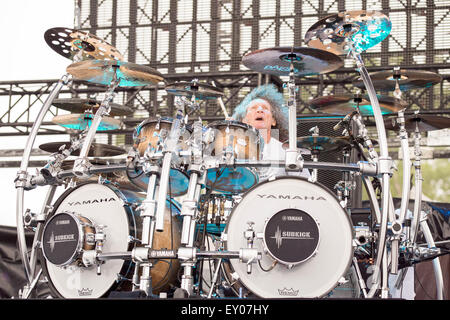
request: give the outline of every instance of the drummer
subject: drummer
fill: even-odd
[[[285,160],[285,152],[281,141],[286,141],[288,138],[288,111],[284,104],[283,96],[276,88],[273,84],[269,84],[260,86],[252,90],[235,109],[232,118],[237,121],[245,123],[258,129],[264,141],[264,146],[262,156],[262,160]],[[276,176],[289,175],[297,175],[309,178],[311,173],[306,169],[301,172],[286,172],[285,168],[275,167],[264,168],[259,170],[259,178],[260,182]]]

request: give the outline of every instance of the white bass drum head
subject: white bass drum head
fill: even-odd
[[[98,225],[105,225],[104,232],[106,236],[103,249],[104,253],[117,252],[126,252],[129,248],[129,237],[135,227],[135,220],[125,208],[125,198],[116,188],[94,183],[88,183],[69,190],[56,202],[55,209],[56,215],[65,212],[79,214]],[[124,272],[122,268],[126,267],[123,260],[110,260],[101,265],[101,274],[97,275],[97,266],[85,267],[78,267],[77,263],[62,267],[45,261],[45,266],[52,285],[63,298],[98,298],[104,295],[118,279],[118,275]],[[49,239],[41,239],[45,242]]]
[[[322,297],[335,288],[350,266],[353,254],[353,229],[348,215],[340,205],[334,194],[321,185],[296,177],[280,177],[275,180],[263,182],[249,190],[232,212],[226,228],[226,251],[238,251],[242,248],[247,248],[247,241],[244,236],[249,221],[254,223],[253,228],[260,238],[254,240],[254,247],[263,254],[259,264],[253,263],[252,272],[248,274],[246,264],[236,259],[230,259],[231,266],[242,284],[253,293],[262,298],[313,298]],[[275,260],[277,262],[274,268],[270,269]]]

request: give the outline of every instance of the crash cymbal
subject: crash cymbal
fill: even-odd
[[[119,147],[106,144],[92,143],[89,151],[87,156],[94,157],[104,157],[121,155],[126,153],[127,151]],[[52,142],[48,143],[42,144],[38,147],[42,150],[52,153],[58,152],[64,144],[66,149],[70,148],[72,142]],[[80,148],[71,153],[71,155],[76,156],[80,156]]]
[[[85,113],[83,114],[73,114],[61,115],[55,116],[52,120],[52,122],[59,125],[70,129],[79,130],[84,130],[91,126],[94,116],[92,113]],[[106,131],[119,129],[121,126],[121,121],[117,119],[111,117],[103,116],[97,131]]]
[[[359,98],[351,95],[336,95],[334,96],[324,96],[314,99],[309,102],[311,107],[312,108],[318,111],[329,114],[346,115],[354,111],[359,107],[360,114],[363,116],[373,116],[372,106],[368,95],[364,95]],[[407,107],[407,103],[405,101],[388,96],[381,95],[377,95],[382,114],[388,114],[395,113]]]
[[[399,87],[401,91],[407,91],[413,89],[428,88],[442,81],[442,76],[436,73],[427,71],[417,70],[409,70],[401,69],[399,70],[390,70],[371,73],[370,75],[373,85],[376,90],[393,91],[396,89],[396,78],[398,78]],[[359,80],[352,83],[359,88],[365,88],[363,81],[358,79]]]
[[[222,90],[211,85],[202,83],[194,82],[179,82],[166,85],[165,90],[170,94],[180,96],[184,96],[191,97],[195,95],[195,98],[199,100],[206,100],[215,99],[224,95]]]
[[[118,87],[125,87],[144,86],[157,83],[163,80],[163,76],[159,72],[152,68],[145,66],[128,62],[113,60],[84,60],[86,61],[75,62],[67,67],[67,72],[73,75],[77,79],[104,85],[110,85],[116,77],[120,81]]]
[[[415,115],[405,116],[405,129],[409,132],[415,132],[417,127],[419,132],[425,132],[450,128],[450,117],[447,117],[431,115],[413,114]],[[385,119],[385,129],[389,130],[399,131],[399,126],[396,118],[392,117],[393,118]]]
[[[388,17],[380,12],[359,10],[360,11],[349,11],[331,15],[322,19],[309,28],[305,35],[305,43],[310,47],[329,51],[337,55],[343,55],[348,53],[350,49],[350,43],[353,43],[354,50],[360,53],[374,46],[384,40],[391,32],[392,25]]]
[[[95,114],[97,110],[101,105],[101,101],[94,99],[65,98],[67,99],[57,99],[53,100],[52,104],[58,108],[69,111],[75,113],[83,113],[86,111],[90,111]],[[109,114],[112,116],[123,116],[132,114],[133,110],[131,108],[114,103],[110,103],[109,105],[111,108]]]
[[[343,149],[351,146],[349,137],[343,136],[338,137],[322,136],[316,136],[303,136],[297,138],[297,146],[298,148],[310,150],[312,153],[323,152],[329,152]],[[287,149],[289,146],[289,141],[287,141],[283,144],[283,148]]]
[[[123,60],[122,54],[114,47],[105,41],[94,35],[84,31],[67,28],[58,28],[60,27],[48,29],[43,36],[47,44],[55,51],[59,54],[69,59],[73,60],[75,55],[83,49],[82,60],[90,59],[105,60]]]
[[[326,51],[312,48],[302,47],[276,47],[274,48],[262,49],[251,52],[247,54],[243,57],[242,62],[246,67],[257,72],[279,76],[289,76],[291,60],[293,61],[294,71],[295,76],[304,76],[321,74],[330,72],[338,69],[344,65],[343,60],[334,54]]]

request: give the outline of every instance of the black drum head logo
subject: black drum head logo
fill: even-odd
[[[43,251],[45,256],[48,261],[56,265],[63,265],[70,262],[78,250],[80,235],[78,225],[72,216],[66,213],[62,213],[54,216],[45,226],[43,234]]]
[[[286,209],[274,214],[267,222],[264,231],[264,240],[268,251],[271,256],[283,264],[294,265],[305,261],[311,257],[315,252],[319,243],[319,229],[315,220],[308,214],[302,210],[294,209]]]

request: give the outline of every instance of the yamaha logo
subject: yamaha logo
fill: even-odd
[[[104,203],[114,201],[116,201],[116,199],[111,197],[111,198],[96,199],[92,200],[88,200],[73,202],[68,202],[68,206],[87,205],[99,203]]]
[[[301,216],[283,216],[282,219],[284,221],[299,221],[299,222],[303,221],[303,217]]]
[[[292,200],[314,200],[312,201],[326,200],[325,198],[321,196],[317,197],[313,196],[291,195],[284,195],[278,194],[280,195],[268,194],[257,194],[257,196],[261,199],[273,199]]]

